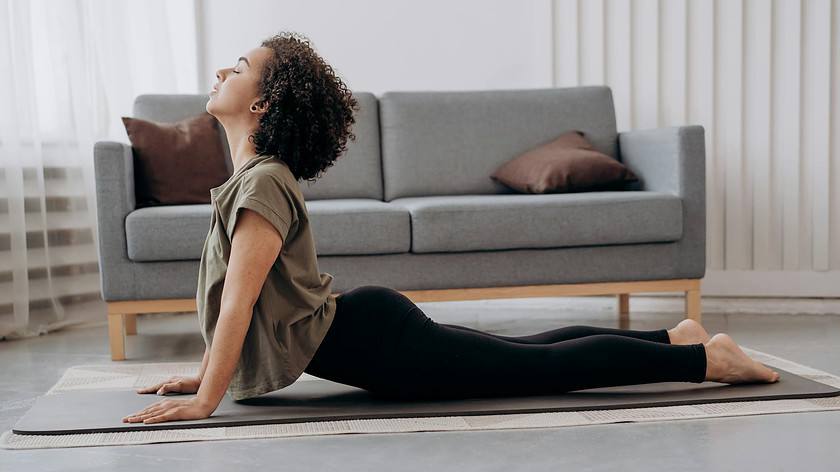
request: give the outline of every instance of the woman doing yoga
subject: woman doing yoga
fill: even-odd
[[[372,395],[393,398],[463,398],[489,396],[553,394],[591,388],[670,381],[738,383],[778,381],[779,374],[747,356],[727,334],[709,335],[698,322],[685,319],[670,329],[643,331],[575,325],[523,336],[503,336],[457,325],[437,323],[399,291],[380,285],[361,285],[337,295],[331,292],[332,274],[319,272],[308,212],[298,182],[314,179],[344,153],[359,103],[304,37],[294,33],[282,33],[267,39],[238,59],[234,67],[221,68],[205,109],[224,126],[234,170],[228,181],[211,189],[212,215],[200,265],[196,300],[199,323],[206,347],[198,376],[176,377],[138,390],[138,394],[197,393],[188,400],[163,399],[122,420],[148,423],[209,418],[227,393],[237,401],[290,386],[303,373],[369,390]]]

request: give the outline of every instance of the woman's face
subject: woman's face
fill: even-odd
[[[258,87],[264,63],[269,59],[272,50],[266,47],[260,47],[247,52],[244,56],[239,58],[233,67],[219,69],[216,74],[217,82],[209,93],[209,100],[206,106],[206,111],[220,120],[231,117],[234,121],[241,118],[250,119],[257,119],[261,109],[260,98],[258,94]],[[252,105],[258,106],[258,110],[251,110]]]

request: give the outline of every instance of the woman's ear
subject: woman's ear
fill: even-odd
[[[266,101],[258,101],[253,104],[252,104],[250,108],[252,112],[256,112],[265,113],[267,110],[268,106]]]

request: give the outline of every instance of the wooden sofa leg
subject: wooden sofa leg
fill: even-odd
[[[617,294],[617,300],[618,304],[617,306],[618,310],[618,314],[626,316],[629,315],[629,300],[630,294],[628,293]]]
[[[112,361],[125,360],[125,350],[124,323],[123,314],[119,313],[108,313],[109,341]]]
[[[687,318],[692,319],[700,323],[702,314],[701,309],[701,302],[700,289],[690,290],[685,291],[685,309],[687,316]]]
[[[124,314],[123,316],[125,328],[125,335],[137,335],[137,330],[136,319],[137,315],[135,314]]]
[[[619,317],[619,325],[620,329],[629,329],[629,309],[630,293],[622,293],[617,295],[617,309]]]

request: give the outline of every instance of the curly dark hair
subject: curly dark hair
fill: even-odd
[[[314,50],[308,38],[301,34],[293,32],[282,32],[262,41],[260,46],[270,48],[275,52],[264,66],[259,85],[259,94],[262,100],[268,102],[267,111],[261,116],[257,130],[249,137],[255,145],[255,151],[261,155],[274,155],[287,164],[297,180],[314,181],[345,152],[348,137],[355,141],[356,137],[350,130],[355,122],[353,111],[358,109],[358,103],[341,79],[335,75],[334,70]]]

